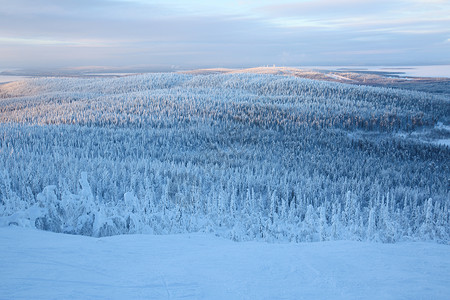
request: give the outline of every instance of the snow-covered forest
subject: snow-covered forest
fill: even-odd
[[[16,225],[60,232],[93,236],[104,236],[131,233],[149,233],[160,234],[204,231],[235,240],[296,241],[319,241],[343,239],[388,242],[411,240],[450,242],[450,148],[445,145],[404,137],[421,130],[434,130],[436,134],[447,135],[450,118],[450,100],[444,96],[420,92],[343,84],[272,75],[237,74],[227,75],[192,75],[167,73],[138,75],[118,78],[40,78],[0,85],[0,225]]]

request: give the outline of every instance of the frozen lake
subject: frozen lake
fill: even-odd
[[[28,76],[16,76],[4,75],[0,75],[0,84],[10,82],[16,81],[24,79],[29,78]]]
[[[308,67],[299,67],[307,69],[328,70],[333,70],[342,71],[346,70],[350,72],[355,71],[360,71],[393,72],[398,74],[395,74],[400,76],[421,77],[450,77],[450,65],[430,65],[426,66],[330,66]]]

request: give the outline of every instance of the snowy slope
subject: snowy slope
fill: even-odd
[[[271,244],[259,242],[236,242],[204,234],[163,235],[126,235],[102,238],[67,235],[14,227],[0,228],[0,299],[208,299],[447,299],[450,294],[450,246],[433,243],[408,243],[386,244],[349,241],[289,244]]]
[[[386,242],[420,240],[450,243],[450,194],[448,188],[450,149],[440,143],[450,135],[442,129],[449,126],[450,100],[446,96],[410,91],[351,85],[274,75],[242,74],[195,75],[164,73],[111,78],[40,78],[0,85],[0,226],[16,225],[72,234],[96,236],[143,233],[167,234],[197,232],[212,232],[234,240],[297,241],[360,240]],[[428,132],[426,145],[414,132]]]

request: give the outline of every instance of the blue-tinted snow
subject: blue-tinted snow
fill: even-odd
[[[102,238],[67,235],[14,227],[0,228],[0,299],[213,299],[447,299],[450,294],[450,246],[433,243],[407,243],[387,244],[349,241],[310,243],[271,244],[259,242],[235,242],[206,234],[156,235],[126,235]]]

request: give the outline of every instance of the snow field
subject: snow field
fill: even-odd
[[[450,246],[433,243],[406,243],[388,244],[346,241],[274,244],[259,242],[236,242],[206,234],[154,235],[125,235],[101,238],[60,234],[16,227],[2,227],[0,233],[0,299],[223,299],[447,299],[450,292]]]

